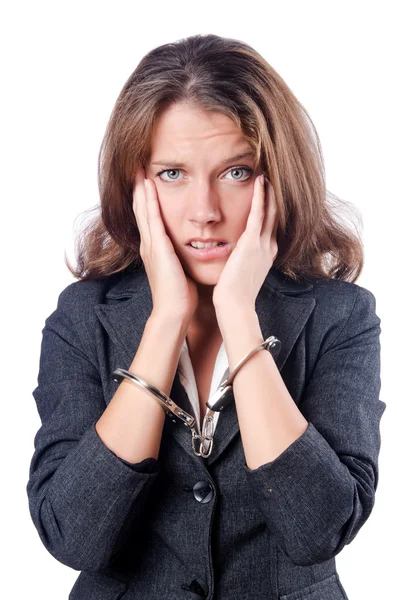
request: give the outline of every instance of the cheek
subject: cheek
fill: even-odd
[[[247,222],[251,209],[251,205],[247,203],[240,203],[238,206],[236,205],[228,209],[227,216],[227,229],[237,237],[243,233],[246,228]]]
[[[176,239],[178,230],[180,232],[181,230],[183,214],[181,209],[178,204],[174,201],[168,200],[164,197],[160,198],[159,196],[159,206],[161,217],[167,233],[172,240]]]
[[[220,200],[222,209],[225,213],[231,216],[234,215],[240,215],[242,219],[244,214],[248,216],[251,206],[254,188],[253,186],[246,186],[243,184],[232,185],[224,186],[221,192],[221,196]]]

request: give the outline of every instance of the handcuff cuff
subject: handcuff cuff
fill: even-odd
[[[182,409],[170,398],[160,390],[129,371],[121,368],[117,368],[112,372],[112,376],[115,381],[120,382],[125,379],[137,384],[152,394],[157,401],[163,408],[166,414],[177,424],[176,418],[183,422],[186,427],[189,427],[192,435],[192,447],[196,456],[200,456],[207,459],[211,454],[213,447],[214,425],[214,418],[215,412],[219,412],[229,405],[233,399],[232,388],[232,383],[237,373],[253,354],[262,349],[268,350],[272,355],[274,360],[276,360],[281,349],[281,342],[274,336],[269,336],[266,340],[252,350],[237,364],[229,375],[219,386],[213,395],[207,400],[206,405],[209,409],[204,417],[202,431],[201,435],[196,429],[196,421],[194,417]],[[196,440],[200,441],[199,451],[196,448]],[[209,442],[209,448],[205,450],[205,442]]]

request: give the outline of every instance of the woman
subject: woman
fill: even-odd
[[[213,35],[198,35],[156,48],[144,57],[121,91],[108,125],[99,159],[100,217],[81,236],[77,270],[67,265],[78,279],[61,292],[56,310],[46,319],[35,398],[43,425],[37,433],[27,489],[32,519],[46,548],[57,560],[81,572],[69,597],[74,600],[185,598],[315,600],[347,598],[335,567],[335,556],[352,541],[371,513],[378,481],[379,424],[385,405],[380,399],[380,322],[372,293],[354,283],[364,266],[362,242],[334,213],[326,195],[320,142],[305,110],[275,70],[246,43]],[[199,248],[214,239],[217,248]]]

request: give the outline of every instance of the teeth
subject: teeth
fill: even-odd
[[[193,247],[198,248],[207,248],[214,247],[221,244],[220,242],[213,242],[205,243],[198,241],[192,241],[191,244]]]

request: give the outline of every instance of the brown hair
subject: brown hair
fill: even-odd
[[[265,173],[274,188],[278,214],[278,253],[273,265],[295,281],[310,278],[332,278],[355,282],[363,268],[363,245],[358,229],[353,233],[345,219],[337,219],[340,208],[349,219],[353,212],[363,226],[361,216],[352,204],[326,191],[322,150],[317,132],[307,112],[277,72],[250,46],[238,40],[212,35],[199,34],[157,47],[145,55],[123,87],[114,107],[101,145],[98,162],[98,179],[100,199],[99,214],[79,233],[77,247],[77,269],[73,268],[65,257],[66,266],[78,279],[100,279],[126,269],[143,268],[143,263],[139,253],[140,236],[132,207],[132,189],[135,174],[140,166],[144,167],[150,160],[152,132],[155,120],[170,104],[185,103],[207,110],[216,110],[229,116],[238,126],[256,154],[255,169]]]

